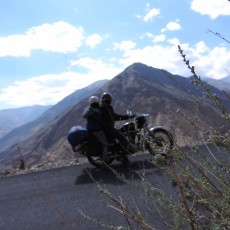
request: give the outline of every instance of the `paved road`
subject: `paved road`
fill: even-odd
[[[111,200],[99,191],[97,185],[87,173],[88,170],[97,182],[103,185],[119,199],[124,203],[130,202],[132,205],[132,201],[136,202],[139,207],[141,212],[153,227],[157,229],[167,229],[159,218],[153,203],[148,200],[147,204],[142,192],[136,187],[145,183],[140,179],[140,175],[145,174],[149,182],[153,185],[164,190],[166,194],[170,194],[177,198],[177,192],[173,190],[169,176],[165,174],[159,169],[147,160],[152,156],[146,155],[145,158],[139,156],[131,158],[134,165],[131,169],[125,169],[119,164],[113,164],[113,168],[117,170],[127,178],[130,183],[126,183],[120,180],[110,171],[106,169],[96,169],[88,164],[55,169],[10,177],[0,178],[0,230],[71,230],[69,229],[91,230],[103,229],[102,227],[83,217],[82,212],[88,216],[108,225],[119,226],[129,226],[123,215],[110,206],[114,206]],[[151,210],[147,210],[145,205],[153,207]],[[119,194],[122,194],[122,199]],[[135,186],[130,185],[135,184]]]
[[[88,164],[81,166],[73,166],[21,175],[2,178],[0,180],[0,230],[43,230],[62,229],[60,230],[78,229],[82,230],[87,229],[103,229],[102,227],[83,217],[82,212],[88,216],[109,225],[118,226],[122,225],[127,226],[127,222],[121,214],[109,206],[109,204],[114,205],[110,199],[100,192],[98,186],[87,173],[88,170],[98,182],[103,185],[118,198],[120,193],[124,198],[121,199],[133,200],[138,203],[144,210],[144,202],[140,196],[141,192],[129,184],[119,180],[109,169],[96,169]],[[131,169],[125,169],[119,164],[113,164],[113,168],[124,174],[128,181],[132,183],[141,184],[140,175],[144,173],[151,180],[157,184],[167,188],[170,184],[169,179],[162,172],[147,161],[147,159],[137,157],[131,159],[134,165]],[[153,223],[154,221],[159,228],[161,225],[157,218],[151,218]]]

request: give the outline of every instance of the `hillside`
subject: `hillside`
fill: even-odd
[[[6,135],[4,137],[0,138],[0,152],[8,148],[12,145],[14,145],[26,139],[31,136],[35,133],[42,127],[53,120],[57,117],[64,113],[65,113],[72,107],[84,98],[89,96],[93,92],[99,88],[108,81],[106,80],[101,80],[81,89],[77,90],[73,93],[62,100],[55,105],[46,110],[44,113],[39,113],[41,114],[37,118],[32,121],[25,124],[19,127],[14,129]]]
[[[190,143],[191,139],[200,140],[199,132],[191,126],[189,122],[184,119],[177,113],[178,109],[193,119],[198,119],[201,127],[210,127],[219,128],[224,124],[220,118],[219,113],[213,104],[208,99],[204,98],[202,90],[190,82],[190,79],[175,75],[161,69],[156,69],[139,63],[135,63],[127,68],[121,73],[116,76],[97,90],[94,94],[99,96],[105,91],[110,92],[113,96],[113,104],[116,111],[120,113],[125,113],[128,107],[136,113],[148,113],[152,115],[149,121],[149,126],[163,125],[166,128],[171,131],[176,140],[177,144],[182,146]],[[86,124],[82,117],[82,113],[88,105],[88,97],[85,97],[64,113],[52,120],[40,129],[25,141],[20,144],[23,155],[28,165],[39,164],[43,164],[46,162],[52,162],[65,160],[71,157],[73,154],[66,140],[67,133],[70,127],[76,124]],[[13,147],[5,152],[5,160],[2,159],[2,164],[10,164],[12,158],[16,159],[18,156],[17,148]],[[221,97],[228,111],[230,111],[230,104],[221,91],[216,88],[212,87],[213,92]],[[195,100],[198,104],[196,106],[197,110],[194,109]]]
[[[51,107],[52,106],[46,106],[36,105],[34,106],[30,106],[17,108],[11,109],[0,110],[0,138],[7,134],[8,133],[12,130],[35,119],[40,116],[40,115]]]
[[[222,90],[226,91],[229,95],[230,93],[230,76],[224,78],[217,80],[218,79],[204,78],[204,81],[213,86],[214,86],[219,89]]]

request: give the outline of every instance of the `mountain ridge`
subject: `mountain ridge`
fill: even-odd
[[[174,75],[166,71],[147,66],[140,63],[135,63],[101,86],[93,94],[100,97],[103,92],[110,92],[113,96],[113,105],[115,110],[119,113],[125,113],[128,108],[136,112],[148,113],[152,115],[149,120],[149,126],[162,125],[172,133],[176,140],[177,144],[182,145],[188,144],[192,137],[199,141],[199,131],[190,125],[188,121],[182,119],[177,111],[182,111],[185,115],[194,119],[199,118],[201,122],[200,126],[218,128],[222,126],[222,120],[219,119],[220,115],[214,104],[207,99],[203,97],[202,90],[197,86],[191,83],[190,79],[178,75]],[[23,155],[28,165],[40,164],[40,163],[60,161],[70,158],[73,154],[66,140],[67,133],[70,127],[77,124],[85,124],[85,120],[81,117],[84,110],[88,105],[88,97],[85,97],[68,110],[48,123],[26,140],[19,144],[23,149]],[[10,158],[17,162],[16,151],[15,146],[7,150],[8,158],[8,164]],[[223,92],[213,87],[212,89],[223,98]],[[227,105],[228,110],[230,110],[230,104],[228,99],[222,101]],[[198,107],[196,111],[193,106]]]
[[[0,148],[1,146],[0,152],[10,147],[12,143],[16,144],[26,139],[30,136],[36,132],[44,125],[45,125],[57,117],[61,114],[66,112],[75,104],[80,100],[85,97],[91,94],[93,92],[92,91],[96,90],[108,81],[109,80],[101,80],[93,83],[88,86],[81,89],[77,90],[54,105],[47,110],[39,116],[34,120],[23,125],[13,130],[1,138],[0,139]]]
[[[12,130],[25,124],[37,118],[41,114],[45,111],[49,109],[52,106],[50,105],[46,106],[40,105],[35,105],[33,106],[29,106],[16,108],[0,110],[0,138],[7,134],[8,133]]]

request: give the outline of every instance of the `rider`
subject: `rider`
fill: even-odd
[[[135,117],[135,115],[122,115],[115,113],[113,108],[111,105],[112,100],[112,96],[110,93],[106,92],[101,95],[101,104],[100,108],[102,112],[102,118],[106,125],[103,126],[103,130],[107,138],[118,139],[120,142],[125,152],[128,150],[128,151],[135,152],[137,151],[136,147],[130,142],[129,142],[121,132],[114,127],[114,121],[127,120],[131,118]],[[128,158],[126,157],[123,162],[124,164],[128,163]]]
[[[102,129],[103,125],[105,125],[105,124],[102,120],[102,115],[100,109],[99,98],[96,96],[91,96],[89,99],[89,103],[90,105],[88,109],[83,113],[83,117],[87,119],[87,122],[86,127],[89,133],[96,137],[98,140],[102,145],[103,149],[102,155],[102,159],[103,161],[106,157],[108,150],[108,143],[105,135]]]

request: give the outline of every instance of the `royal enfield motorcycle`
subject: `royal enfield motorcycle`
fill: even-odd
[[[157,126],[149,128],[147,121],[150,114],[139,114],[132,120],[127,122],[120,127],[120,131],[132,144],[136,146],[136,152],[133,151],[129,153],[132,154],[139,152],[145,152],[147,151],[154,156],[155,155],[160,154],[166,158],[172,149],[174,144],[173,137],[171,133],[162,126]],[[77,130],[79,136],[79,140],[81,140],[77,146],[72,146],[75,152],[79,152],[81,155],[86,156],[89,162],[96,167],[100,167],[106,164],[109,165],[115,160],[120,161],[125,157],[127,157],[127,151],[124,151],[118,140],[109,140],[108,154],[102,162],[102,147],[100,143],[96,138],[88,134],[87,130],[79,126],[79,130]]]

